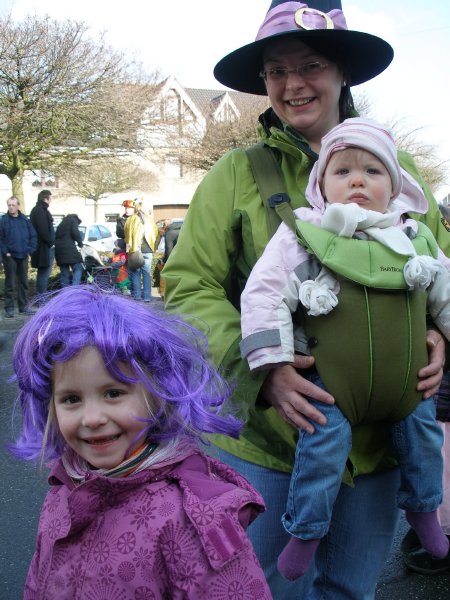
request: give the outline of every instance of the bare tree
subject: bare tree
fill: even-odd
[[[224,154],[231,149],[239,147],[244,148],[258,142],[258,117],[266,103],[265,99],[248,97],[240,110],[239,117],[235,117],[230,120],[221,121],[217,122],[210,118],[206,122],[206,129],[200,136],[198,132],[191,132],[184,130],[181,138],[182,146],[179,142],[179,158],[182,165],[189,170],[199,170],[206,171]]]
[[[98,148],[113,148],[119,152],[129,152],[138,146],[136,134],[143,108],[151,99],[156,87],[143,80],[142,75],[134,65],[126,64],[122,54],[115,52],[105,44],[102,35],[90,39],[86,24],[69,20],[59,22],[46,17],[27,16],[23,21],[15,22],[8,16],[0,19],[0,172],[11,180],[14,195],[23,199],[22,183],[25,170],[48,169],[55,165],[70,162]]]
[[[257,128],[254,120],[247,121],[241,120],[237,121],[216,123],[212,122],[208,123],[204,137],[200,139],[191,139],[191,143],[182,148],[180,152],[180,159],[183,165],[188,169],[197,169],[207,171],[226,151],[239,147],[245,147],[256,143],[258,139],[257,134]]]
[[[392,130],[398,147],[412,155],[422,176],[429,186],[432,192],[434,192],[448,181],[448,168],[449,162],[441,159],[438,154],[439,148],[433,144],[430,144],[423,141],[426,133],[426,126],[421,126],[413,127],[406,118],[392,118],[388,124],[389,128]]]
[[[356,110],[361,117],[370,118],[374,118],[372,117],[374,110],[373,101],[371,97],[365,92],[359,92],[355,93],[352,93],[353,98]]]
[[[94,201],[94,220],[97,221],[98,201],[102,198],[114,193],[118,193],[133,190],[151,191],[157,188],[157,179],[155,175],[133,163],[130,157],[99,157],[86,162],[72,163],[65,168],[61,176],[69,189],[75,194]]]

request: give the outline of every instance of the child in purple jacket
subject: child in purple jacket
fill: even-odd
[[[36,550],[26,580],[24,600],[61,600],[77,598],[134,600],[138,598],[210,600],[227,598],[268,599],[272,597],[245,530],[264,507],[262,498],[237,472],[198,450],[204,434],[218,433],[238,436],[241,424],[233,417],[218,414],[229,394],[227,386],[205,358],[205,343],[202,335],[179,319],[134,303],[128,298],[90,286],[61,289],[24,327],[17,338],[13,359],[23,420],[22,434],[10,450],[20,458],[52,463],[49,479],[50,488],[41,513]]]

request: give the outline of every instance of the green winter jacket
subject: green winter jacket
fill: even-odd
[[[223,156],[211,169],[200,184],[193,198],[177,244],[164,269],[165,299],[168,309],[181,314],[208,336],[211,359],[234,385],[233,403],[246,424],[239,440],[218,436],[213,441],[221,448],[248,461],[280,471],[291,472],[293,463],[298,431],[284,422],[258,393],[268,372],[250,372],[246,360],[241,360],[239,345],[241,339],[239,305],[240,293],[253,266],[264,250],[269,238],[266,210],[257,189],[245,151],[237,148]],[[274,126],[260,128],[261,139],[278,152],[281,168],[293,209],[308,205],[304,195],[311,169],[318,156],[305,142]],[[394,462],[389,453],[389,432],[384,424],[357,425],[353,431],[353,443],[346,480],[358,474],[368,473],[391,466]],[[442,224],[437,204],[417,170],[411,157],[404,153],[399,153],[400,163],[420,183],[431,207],[425,217],[419,216],[429,227],[444,252],[450,256],[450,236]]]

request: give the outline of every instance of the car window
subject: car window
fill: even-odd
[[[98,226],[91,226],[89,229],[88,237],[88,241],[94,241],[102,238]]]
[[[112,237],[112,234],[110,230],[106,227],[102,225],[99,225],[98,228],[99,229],[101,238],[107,238]]]

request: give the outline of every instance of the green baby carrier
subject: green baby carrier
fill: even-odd
[[[396,422],[411,413],[421,399],[421,394],[416,390],[419,369],[428,364],[426,341],[426,292],[409,291],[403,276],[403,268],[409,257],[397,254],[379,242],[338,237],[309,223],[296,220],[297,238],[307,250],[315,255],[321,264],[327,267],[340,284],[339,303],[330,313],[318,317],[307,315],[305,310],[297,310],[297,321],[304,328],[311,353],[315,358],[317,369],[326,387],[334,396],[339,407],[352,424],[384,420]],[[426,225],[419,224],[418,234],[412,241],[417,253],[437,257],[437,245]]]
[[[338,305],[327,315],[309,316],[301,306],[293,318],[305,331],[310,352],[314,357],[317,370],[327,389],[335,398],[338,405],[352,425],[365,422],[400,420],[412,412],[421,399],[421,393],[417,392],[418,371],[429,363],[426,342],[426,292],[409,291],[403,276],[403,268],[409,257],[397,254],[379,242],[339,237],[310,223],[297,220],[290,206],[287,194],[278,192],[285,186],[277,163],[278,177],[274,168],[276,159],[271,151],[259,145],[247,151],[258,187],[267,207],[273,232],[282,220],[296,233],[298,241],[329,270],[339,283]],[[418,254],[437,257],[437,244],[428,228],[419,222],[418,233],[412,242]],[[269,195],[276,185],[277,193]]]

